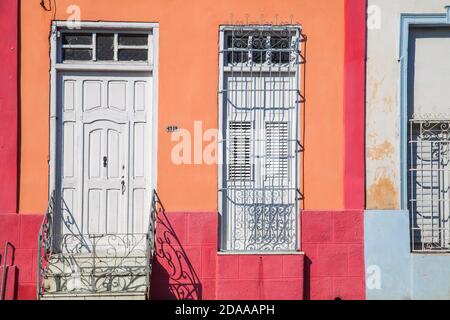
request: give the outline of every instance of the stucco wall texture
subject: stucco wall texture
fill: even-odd
[[[216,165],[174,165],[170,158],[171,150],[174,145],[165,129],[170,124],[193,131],[194,121],[202,121],[204,130],[217,127],[218,91],[218,44],[219,26],[223,24],[252,23],[300,23],[307,38],[307,61],[304,78],[306,103],[304,107],[304,136],[303,187],[304,199],[303,208],[313,210],[344,209],[344,119],[343,115],[344,47],[344,0],[289,0],[285,1],[229,0],[220,1],[200,0],[189,1],[189,5],[180,0],[134,0],[131,6],[119,0],[58,0],[50,12],[43,10],[37,1],[22,1],[20,13],[21,29],[21,50],[32,54],[21,55],[20,83],[21,87],[20,148],[20,168],[19,211],[24,214],[45,212],[48,195],[49,121],[49,36],[51,20],[66,20],[70,14],[66,12],[69,5],[80,6],[82,20],[158,22],[160,26],[159,61],[158,146],[158,192],[165,200],[167,211],[209,212],[217,210],[217,185],[218,171]]]
[[[1,116],[0,135],[0,213],[16,213],[17,209],[17,164],[18,154],[17,150],[18,136],[17,128],[18,120],[18,58],[18,0],[4,0],[0,2],[0,29],[2,33],[0,40],[0,112]]]
[[[441,300],[448,300],[450,296],[450,254],[429,254],[411,253],[410,246],[409,219],[409,212],[404,210],[389,210],[377,211],[365,211],[364,231],[365,235],[364,244],[365,251],[366,277],[366,296],[368,300],[428,300],[432,299]]]
[[[446,0],[368,0],[367,56],[366,103],[366,208],[370,210],[400,209],[400,121],[400,69],[399,56],[400,34],[400,17],[402,13],[445,13],[444,7],[450,3]],[[375,22],[380,17],[379,23]]]

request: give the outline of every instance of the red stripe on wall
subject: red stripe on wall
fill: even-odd
[[[18,157],[18,49],[18,0],[0,0],[0,28],[1,32],[0,41],[0,141],[0,213],[17,213],[17,179]]]
[[[365,114],[364,110],[365,106],[364,98],[365,94],[365,65],[366,43],[366,0],[345,0],[345,47],[344,66],[345,70],[344,75],[344,118],[345,134],[344,203],[346,209],[364,209],[365,203],[364,189],[365,183],[364,173],[365,155],[364,149],[365,137]]]

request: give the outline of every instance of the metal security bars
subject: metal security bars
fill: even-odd
[[[421,252],[428,251],[450,251],[450,154],[449,150],[450,142],[450,119],[417,119],[413,117],[409,124],[409,155],[408,159],[409,175],[408,188],[409,208],[411,215],[412,250]]]
[[[227,26],[220,29],[220,56],[219,121],[222,137],[219,148],[219,157],[224,162],[220,165],[219,204],[222,220],[222,249],[228,251],[294,251],[298,249],[299,151],[300,153],[299,130],[300,79],[299,74],[300,65],[303,61],[301,50],[302,35],[300,26]]]

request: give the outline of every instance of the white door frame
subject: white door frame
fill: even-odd
[[[50,76],[50,108],[49,135],[50,139],[49,144],[49,187],[48,192],[50,200],[54,190],[60,189],[60,177],[58,176],[60,159],[62,155],[59,151],[59,144],[58,139],[60,131],[60,122],[58,118],[59,111],[58,110],[58,73],[65,71],[113,71],[146,72],[151,74],[153,87],[152,88],[152,106],[149,110],[152,132],[150,151],[150,161],[152,161],[149,177],[152,184],[148,186],[150,191],[155,190],[157,185],[157,161],[158,157],[157,152],[158,148],[157,144],[158,120],[158,65],[159,23],[98,22],[80,22],[80,29],[98,30],[135,31],[152,32],[152,44],[149,43],[150,49],[150,58],[148,63],[122,63],[118,62],[112,63],[74,63],[66,64],[58,61],[58,31],[70,29],[71,25],[68,21],[53,21],[51,26],[50,49],[51,47],[50,56],[51,63]]]

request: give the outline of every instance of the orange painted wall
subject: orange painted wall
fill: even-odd
[[[343,163],[344,159],[343,126],[343,66],[344,44],[344,0],[186,0],[45,0],[52,5],[52,11],[47,12],[42,9],[38,0],[21,0],[21,42],[20,171],[20,213],[43,213],[47,204],[48,182],[49,134],[49,33],[52,19],[63,20],[68,18],[67,7],[74,4],[81,7],[81,20],[158,22],[160,26],[159,69],[159,85],[158,190],[167,211],[217,211],[217,167],[206,165],[174,166],[169,158],[174,144],[164,128],[172,124],[191,130],[195,120],[203,121],[203,130],[217,127],[218,92],[218,25],[236,22],[262,23],[291,22],[302,24],[307,38],[306,95],[305,115],[304,208],[310,210],[343,209]]]

